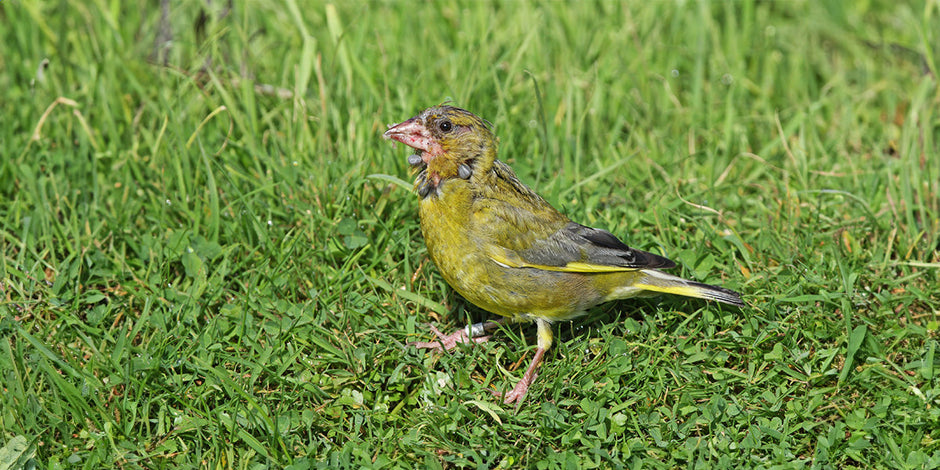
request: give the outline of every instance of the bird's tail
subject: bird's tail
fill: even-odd
[[[645,269],[640,271],[644,276],[637,279],[632,287],[654,292],[673,294],[716,301],[740,307],[745,306],[738,293],[729,289],[688,280],[656,270]]]

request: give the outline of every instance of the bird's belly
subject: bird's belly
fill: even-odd
[[[435,260],[444,278],[456,291],[473,304],[487,311],[508,317],[524,316],[560,320],[570,319],[581,314],[587,309],[602,302],[604,298],[593,289],[586,275],[539,270],[534,268],[514,268],[501,266],[490,259],[478,259],[472,256],[465,256],[461,265],[453,266]]]

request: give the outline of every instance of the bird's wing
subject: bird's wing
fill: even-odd
[[[535,268],[554,271],[592,273],[629,271],[647,268],[670,268],[676,265],[664,257],[631,248],[607,231],[584,226],[573,222],[555,209],[546,201],[519,181],[509,167],[497,160],[493,164],[491,179],[473,200],[470,212],[476,232],[491,259],[505,266],[523,268]]]
[[[588,227],[573,222],[569,222],[561,228],[545,237],[536,237],[524,246],[510,247],[500,243],[491,244],[488,254],[492,260],[504,266],[522,268],[535,268],[554,271],[592,273],[629,271],[648,268],[671,268],[676,265],[667,258],[643,251],[631,248],[607,231]]]

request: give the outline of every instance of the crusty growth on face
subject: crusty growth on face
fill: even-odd
[[[431,107],[403,123],[390,127],[384,137],[405,143],[419,152],[408,158],[409,164],[421,169],[415,180],[415,188],[420,197],[419,210],[422,232],[430,256],[447,282],[466,299],[479,307],[502,316],[511,321],[536,321],[539,332],[538,350],[523,379],[503,397],[507,402],[521,401],[535,375],[535,368],[552,341],[550,322],[574,318],[590,308],[606,301],[659,293],[669,293],[713,300],[737,306],[744,306],[738,294],[730,290],[686,280],[660,271],[674,266],[673,262],[661,256],[631,248],[605,230],[587,227],[573,222],[519,180],[509,166],[496,159],[497,140],[487,122],[465,110],[450,106]],[[466,333],[459,332],[432,343],[416,343],[422,347],[452,347],[457,343],[471,340]],[[479,333],[489,327],[483,326],[472,331]]]
[[[385,134],[386,138],[398,140],[422,152],[412,165],[425,167],[416,180],[416,190],[423,198],[436,190],[442,181],[454,178],[469,179],[477,172],[485,173],[492,167],[496,152],[496,140],[487,122],[463,109],[450,106],[440,106],[427,109],[419,115],[392,128]]]

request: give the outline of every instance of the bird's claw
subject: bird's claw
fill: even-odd
[[[454,348],[457,344],[476,343],[481,343],[487,341],[490,337],[489,335],[485,336],[473,337],[469,336],[466,329],[460,329],[449,335],[445,335],[438,330],[435,326],[431,325],[430,329],[437,337],[437,341],[425,342],[412,342],[407,344],[410,346],[423,349],[434,349],[439,351],[450,350]]]
[[[505,404],[510,404],[515,403],[520,404],[523,402],[529,388],[531,382],[524,379],[518,382],[512,390],[502,393],[495,390],[491,391],[494,396],[498,398],[502,398]],[[531,381],[534,381],[537,376],[533,376]]]

